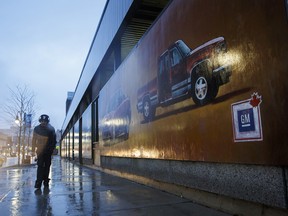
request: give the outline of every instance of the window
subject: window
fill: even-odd
[[[285,0],[286,5],[285,3],[286,7],[286,14],[288,19],[288,0]]]
[[[174,47],[171,51],[171,65],[172,67],[180,63],[181,59],[181,56],[178,50],[176,50],[178,49]]]

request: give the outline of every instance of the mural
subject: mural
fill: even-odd
[[[159,57],[157,77],[138,90],[137,95],[137,108],[138,112],[142,113],[145,121],[148,121],[154,118],[155,112],[157,106],[167,106],[180,101],[189,97],[191,97],[196,105],[204,105],[214,99],[218,93],[219,86],[229,82],[229,78],[231,75],[231,68],[228,64],[226,65],[222,64],[221,60],[227,51],[227,46],[223,37],[218,37],[192,50],[181,40],[179,40],[174,43]]]
[[[119,142],[119,141],[128,139],[129,135],[129,127],[131,119],[131,110],[130,99],[125,95],[123,93],[121,89],[118,89],[112,96],[109,100],[107,108],[105,114],[102,119],[101,130],[101,132],[102,138],[105,143],[104,145],[110,145],[115,142]]]
[[[107,156],[148,158],[235,163],[288,165],[288,142],[286,137],[288,117],[286,113],[288,86],[283,84],[283,80],[288,80],[288,67],[287,63],[288,49],[288,26],[285,7],[282,1],[256,0],[244,1],[220,1],[202,0],[197,1],[176,0],[169,5],[102,89],[99,95],[99,143],[101,154]]]

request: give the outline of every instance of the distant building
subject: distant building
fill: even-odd
[[[16,127],[12,127],[9,129],[0,129],[0,149],[2,149],[1,153],[4,154],[5,151],[7,153],[5,154],[14,153],[16,152],[16,148],[18,139],[17,133],[17,129]]]
[[[66,115],[68,111],[72,101],[74,94],[74,92],[67,92],[66,107]]]
[[[0,148],[4,147],[5,145],[6,147],[7,141],[8,136],[5,134],[1,132],[0,133]]]

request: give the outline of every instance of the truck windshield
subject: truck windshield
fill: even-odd
[[[181,50],[184,55],[186,56],[190,53],[191,49],[181,40],[180,40],[178,41],[177,42],[178,46]]]

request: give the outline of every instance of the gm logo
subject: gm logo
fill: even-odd
[[[255,124],[254,119],[253,108],[249,108],[251,109],[239,110],[237,111],[238,119],[239,132],[242,132],[255,131]]]
[[[251,96],[251,98],[246,100],[241,101],[231,104],[232,123],[233,129],[234,142],[260,141],[263,141],[262,125],[260,109],[260,105],[262,102],[262,96],[261,96],[256,92],[254,92]]]

